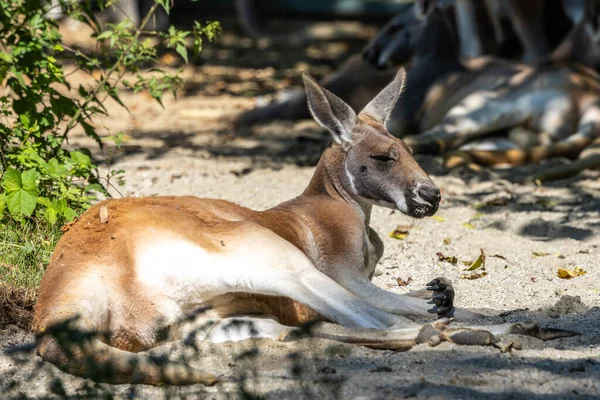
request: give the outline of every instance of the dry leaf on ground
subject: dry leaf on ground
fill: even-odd
[[[487,275],[487,272],[485,271],[471,271],[473,272],[464,273],[460,275],[460,279],[474,280],[477,279],[481,278]]]
[[[478,258],[467,268],[467,271],[473,271],[477,269],[481,268],[485,271],[485,264],[486,256],[483,249],[480,249],[480,254]]]
[[[586,272],[582,267],[578,266],[571,270],[560,268],[558,269],[557,276],[562,279],[570,279],[586,274]]]
[[[412,277],[409,277],[405,280],[401,278],[397,278],[397,280],[398,286],[402,287],[406,286],[412,282]]]
[[[550,255],[550,253],[541,252],[535,251],[536,252],[532,252],[533,259],[534,258],[542,257]]]
[[[409,235],[409,231],[412,227],[412,225],[399,225],[393,230],[395,231],[390,232],[389,237],[390,237],[401,240],[404,239]]]
[[[435,254],[438,256],[438,260],[447,262],[453,265],[456,265],[458,261],[457,257],[455,256],[445,256],[443,253],[439,252]]]
[[[553,255],[558,258],[563,259],[566,257],[559,253],[553,253],[555,254],[543,252],[534,251],[536,252],[532,252],[532,257],[534,258],[543,257],[551,255]]]

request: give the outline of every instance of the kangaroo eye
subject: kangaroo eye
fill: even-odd
[[[370,156],[373,159],[377,161],[384,162],[390,162],[395,160],[388,155],[390,154],[374,154]]]

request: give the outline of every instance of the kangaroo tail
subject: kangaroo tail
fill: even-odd
[[[583,151],[600,137],[600,103],[595,103],[584,111],[576,133],[559,142],[543,145],[534,146],[528,149],[512,149],[501,151],[487,151],[479,150],[459,151],[451,153],[446,157],[445,165],[450,168],[466,162],[474,162],[478,164],[487,166],[503,164],[515,165],[522,165],[532,163],[537,163],[545,159],[556,157],[564,157],[572,159],[576,159]],[[587,169],[589,165],[594,163],[590,158],[584,161],[577,162]]]
[[[576,158],[593,140],[593,138],[575,135],[568,140],[547,145],[541,145],[526,149],[513,149],[497,151],[478,150],[474,149],[472,150],[452,152],[446,157],[445,164],[449,168],[455,166],[462,160],[474,162],[480,165],[489,166],[507,164],[515,166],[536,163],[548,158],[557,157],[564,157],[572,159]]]
[[[539,172],[530,178],[533,181],[543,182],[560,179],[564,179],[573,176],[586,169],[595,169],[600,168],[600,138],[598,138],[582,152],[579,158],[566,165],[558,167],[549,168]]]

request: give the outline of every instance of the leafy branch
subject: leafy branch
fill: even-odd
[[[122,171],[110,171],[106,177],[100,177],[88,149],[66,149],[68,140],[75,128],[80,128],[102,148],[106,136],[99,133],[93,122],[95,117],[108,115],[103,103],[110,97],[123,107],[127,108],[119,96],[119,87],[129,88],[135,93],[145,91],[161,104],[165,92],[175,94],[183,85],[180,71],[170,72],[151,67],[157,60],[159,47],[173,48],[187,64],[189,41],[195,58],[201,50],[203,40],[213,41],[220,32],[220,25],[214,21],[202,25],[196,22],[190,31],[184,31],[171,27],[165,32],[149,32],[144,29],[160,6],[169,14],[173,5],[172,0],[156,0],[138,26],[134,26],[131,20],[101,26],[88,2],[59,1],[68,16],[89,26],[99,44],[99,53],[85,54],[64,44],[56,22],[46,16],[47,4],[37,0],[12,0],[0,4],[0,223],[8,218],[23,222],[31,218],[41,218],[50,224],[71,220],[101,194],[108,196],[106,186],[113,186],[111,179],[122,183]],[[83,71],[94,77],[100,70],[100,77],[91,85],[81,85],[74,91],[64,72],[60,57],[74,61],[77,71]],[[100,9],[115,6],[112,0],[100,0]],[[117,146],[122,142],[122,133],[111,136]],[[126,79],[128,75],[135,76],[133,80]]]

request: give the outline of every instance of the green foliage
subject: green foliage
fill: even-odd
[[[61,230],[58,224],[51,225],[44,222],[37,222],[29,220],[22,223],[10,219],[0,230],[0,285],[6,284],[12,287],[29,289],[36,288],[39,282],[53,250],[61,235]]]
[[[92,27],[101,49],[99,54],[85,54],[64,44],[55,21],[48,19],[45,14],[49,3],[38,0],[13,0],[0,3],[0,136],[0,225],[12,221],[23,224],[38,217],[51,224],[62,223],[71,220],[88,206],[98,194],[108,195],[106,188],[114,180],[122,180],[122,171],[112,171],[106,176],[100,177],[87,149],[72,150],[65,146],[72,130],[78,126],[102,148],[104,137],[109,137],[118,146],[122,140],[122,134],[100,134],[94,123],[94,118],[107,113],[103,103],[109,96],[125,107],[119,96],[119,87],[128,87],[135,92],[146,91],[161,104],[165,92],[175,93],[182,86],[181,71],[171,73],[155,68],[149,73],[142,73],[141,68],[156,62],[158,46],[173,48],[187,63],[188,59],[187,43],[191,40],[195,56],[200,51],[203,37],[212,41],[220,31],[219,23],[195,24],[191,31],[180,31],[171,26],[167,32],[145,32],[144,28],[158,7],[163,7],[169,13],[172,5],[172,0],[157,0],[139,26],[135,27],[128,21],[103,27],[98,22],[88,2],[60,1],[68,16]],[[99,76],[92,85],[81,84],[73,89],[65,76],[60,60],[66,58],[75,63],[79,69],[93,76]],[[98,1],[100,8],[113,6],[110,1]],[[134,76],[134,80],[125,79],[127,74]],[[92,75],[100,69],[100,74]]]

